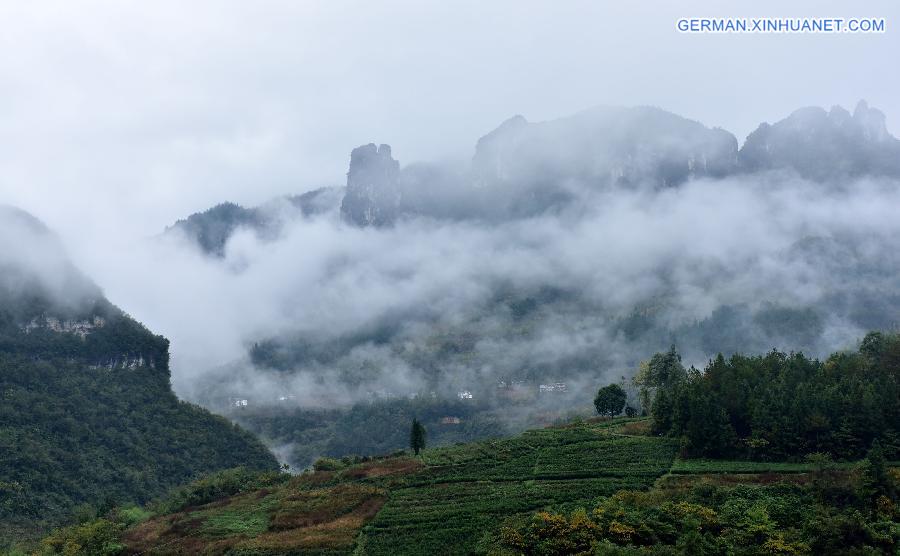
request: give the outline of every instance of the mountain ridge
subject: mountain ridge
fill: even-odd
[[[559,119],[531,122],[521,115],[512,116],[477,140],[470,167],[462,172],[426,162],[402,166],[388,145],[371,143],[352,149],[345,187],[326,189],[341,199],[315,211],[302,208],[302,217],[313,217],[338,208],[343,221],[354,226],[390,226],[400,218],[419,217],[454,220],[471,218],[492,220],[528,217],[582,200],[581,187],[592,189],[613,187],[666,189],[694,179],[720,179],[775,171],[826,184],[868,176],[900,178],[900,141],[888,133],[884,114],[861,100],[852,114],[838,105],[827,111],[818,107],[801,107],[773,124],[761,123],[741,144],[732,133],[652,106],[622,107],[596,106]],[[206,253],[222,258],[225,242],[241,226],[253,230],[264,239],[278,233],[282,225],[259,209],[248,209],[227,203],[179,221],[165,231],[180,230]],[[323,197],[323,188],[307,193],[308,201]]]

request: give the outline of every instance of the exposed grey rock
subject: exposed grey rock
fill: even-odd
[[[399,162],[392,158],[390,146],[385,144],[378,146],[371,143],[355,148],[351,153],[350,166],[347,175],[347,188],[341,207],[342,217],[350,223],[361,226],[373,225],[380,226],[393,223],[399,215],[402,197],[399,181],[400,171]]]

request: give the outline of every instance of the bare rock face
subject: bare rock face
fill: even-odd
[[[900,174],[900,142],[887,131],[884,113],[871,107],[864,101],[860,101],[852,114],[837,105],[829,111],[817,107],[801,108],[776,124],[763,123],[749,135],[739,155],[742,168],[749,172],[779,170],[793,172],[806,179],[817,181],[835,181],[863,176],[899,178]]]
[[[403,196],[399,183],[400,171],[399,162],[393,159],[390,146],[385,144],[378,146],[372,143],[355,148],[351,153],[350,165],[347,177],[347,188],[341,207],[342,216],[347,222],[360,226],[382,226],[392,224],[399,215]]]

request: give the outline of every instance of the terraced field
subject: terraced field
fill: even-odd
[[[377,487],[358,483],[339,484],[328,487],[317,487],[311,481],[293,480],[278,489],[255,491],[146,521],[126,533],[125,542],[129,554],[341,554],[351,551],[361,526],[375,515],[387,499],[387,492]]]
[[[411,478],[408,486],[392,490],[389,500],[371,523],[364,528],[359,541],[365,554],[459,554],[473,551],[480,540],[506,518],[546,508],[564,509],[590,505],[598,498],[623,489],[646,489],[672,465],[677,445],[669,439],[645,437],[627,437],[612,433],[607,423],[578,425],[568,428],[530,431],[516,438],[431,450],[424,457],[426,468]]]
[[[343,469],[304,474],[274,487],[248,492],[154,518],[132,527],[124,536],[130,554],[351,554],[456,554],[472,552],[503,520],[543,509],[565,510],[580,506],[589,507],[597,499],[623,489],[647,489],[672,466],[677,444],[670,439],[624,435],[614,432],[625,420],[620,420],[530,431],[514,438],[425,450],[421,459],[404,456],[380,459],[347,466]]]

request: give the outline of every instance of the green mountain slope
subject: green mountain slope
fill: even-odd
[[[179,401],[169,387],[168,340],[154,334],[107,301],[96,287],[69,263],[55,237],[35,219],[17,210],[0,207],[0,434],[0,539],[24,538],[64,521],[79,504],[83,512],[129,502],[144,502],[202,474],[238,465],[264,470],[277,468],[275,458],[252,435],[196,406]]]

